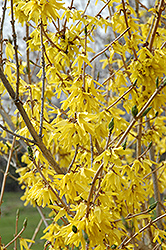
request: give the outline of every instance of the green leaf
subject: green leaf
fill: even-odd
[[[152,109],[152,106],[151,106],[147,108],[143,113],[141,117],[142,117],[146,116],[148,112]]]
[[[89,238],[87,234],[84,230],[82,230],[82,234],[85,241],[89,244],[90,240],[89,242]]]

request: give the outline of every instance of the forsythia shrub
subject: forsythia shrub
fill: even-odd
[[[10,151],[2,141],[0,145],[2,153],[12,152],[16,143],[20,143],[26,150],[21,160],[26,163],[26,167],[17,166],[16,172],[20,174],[19,181],[25,194],[20,198],[27,204],[50,209],[50,218],[49,222],[43,218],[46,226],[42,238],[46,240],[45,249],[93,249],[97,250],[110,249],[166,249],[166,202],[164,194],[166,186],[166,162],[163,156],[166,150],[166,125],[165,121],[166,103],[166,14],[165,10],[166,2],[162,0],[156,1],[154,7],[150,9],[136,0],[135,7],[131,7],[128,0],[108,0],[94,1],[94,6],[102,2],[103,6],[98,12],[92,16],[85,14],[90,1],[85,5],[85,10],[78,10],[75,6],[76,1],[72,0],[69,7],[65,7],[64,3],[59,0],[12,0],[10,9],[13,38],[13,44],[7,40],[3,40],[3,23],[1,27],[0,88],[2,99],[6,91],[16,106],[15,115],[12,115],[10,123],[3,117],[4,124],[1,138],[11,134],[14,139],[12,146],[9,141]],[[16,18],[21,25],[26,27],[26,60],[19,54],[15,23]],[[103,50],[97,53],[93,51],[92,46],[98,38],[95,32],[98,27],[111,34],[111,42],[103,45]],[[101,65],[101,71],[106,72],[108,77],[102,78],[100,74],[92,73],[95,66],[94,61]],[[59,108],[51,100],[56,94],[58,99],[65,96]],[[21,248],[29,249],[27,244],[28,240],[20,237]],[[39,53],[36,59],[29,60],[35,52]],[[37,76],[34,81],[34,69],[38,69]],[[108,18],[103,17],[103,12],[108,11]],[[0,247],[6,249],[8,245]]]

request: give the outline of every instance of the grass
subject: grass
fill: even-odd
[[[20,199],[22,193],[18,192],[14,193],[15,192],[5,192],[4,195],[3,199],[3,203],[1,207],[0,229],[0,235],[2,238],[2,244],[6,245],[6,244],[12,240],[15,233],[15,229],[16,213],[19,208],[19,211],[18,231],[20,231],[23,226],[23,221],[24,223],[25,218],[27,218],[27,226],[25,230],[21,236],[24,238],[31,239],[36,228],[41,218],[36,208],[33,207],[29,205],[25,207],[23,202]],[[44,241],[39,238],[43,235],[43,230],[45,227],[43,223],[39,231],[35,240],[35,244],[32,245],[31,249],[34,250],[38,250],[43,249],[43,247]],[[8,247],[8,250],[10,250],[14,248],[13,243]],[[18,250],[20,249],[18,243]]]

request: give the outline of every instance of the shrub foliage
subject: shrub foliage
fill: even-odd
[[[3,130],[0,136],[4,138],[0,143],[2,155],[9,154],[9,159],[1,191],[1,204],[7,174],[12,157],[20,177],[19,181],[25,194],[20,198],[39,209],[48,207],[50,211],[49,220],[42,215],[46,228],[42,236],[46,241],[44,249],[92,249],[98,250],[109,249],[166,249],[165,241],[166,237],[166,206],[164,192],[166,185],[166,161],[162,156],[166,150],[166,128],[165,124],[166,98],[166,25],[165,0],[160,0],[150,9],[136,0],[133,8],[127,0],[102,0],[92,4],[102,4],[101,9],[93,15],[88,15],[87,10],[91,1],[86,2],[84,11],[77,9],[73,0],[67,8],[60,0],[11,0],[10,12],[13,42],[3,38],[3,21],[5,17],[5,0],[0,30],[1,40],[0,72],[1,112],[2,122],[0,126]],[[22,57],[18,49],[19,40],[16,34],[16,19],[26,30],[26,58]],[[103,43],[103,49],[98,52],[93,49],[100,38],[98,30],[99,26],[102,36],[110,36],[110,42]],[[14,114],[8,113],[4,106],[3,97],[7,92],[12,103],[16,108]],[[25,151],[21,159],[27,165],[22,168],[17,161],[16,155],[19,150]],[[21,249],[28,249],[28,240],[23,239],[19,233],[15,238],[20,238]],[[60,106],[56,106],[53,100],[55,96],[61,101]],[[7,249],[8,245],[2,245],[2,249]],[[96,64],[100,70],[97,74]],[[13,138],[12,144],[9,139]]]

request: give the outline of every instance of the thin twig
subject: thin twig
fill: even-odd
[[[159,203],[156,209],[156,214],[158,218],[161,214],[161,210],[160,201],[161,201],[160,196],[159,187],[158,183],[157,172],[153,170],[156,170],[155,164],[152,164],[151,168],[153,172],[152,174],[153,186],[155,201],[157,201]],[[153,144],[149,150],[149,156],[151,161],[155,162],[155,150]],[[160,228],[158,229],[162,229],[162,222],[160,220],[157,222],[157,226]],[[146,124],[148,130],[150,127],[150,123],[148,122]]]
[[[43,122],[44,108],[44,101],[45,85],[45,81],[46,77],[45,66],[44,51],[45,51],[43,40],[43,26],[42,21],[41,19],[40,30],[41,46],[41,54],[42,70],[42,87],[41,100],[41,104],[40,119],[39,135],[39,137],[42,137]]]
[[[15,30],[15,22],[14,17],[13,4],[13,0],[11,0],[11,21],[12,29],[12,33],[14,44],[15,55],[16,65],[17,78],[16,85],[16,91],[15,100],[18,100],[19,98],[19,88],[20,78],[19,80],[20,76],[19,68],[18,55],[18,51],[17,38]]]
[[[166,40],[162,45],[160,49],[162,50],[166,45]]]
[[[85,68],[86,64],[84,61],[83,66],[83,88],[85,91],[85,70],[86,66]],[[87,43],[87,29],[85,26],[85,45],[84,54],[86,57]]]
[[[150,149],[149,145],[144,152],[142,154],[138,155],[137,159],[141,160],[140,159],[142,158],[143,158],[143,157]]]
[[[128,242],[127,240],[123,245],[123,247],[127,245],[129,243],[140,233],[144,231],[149,227],[152,225],[166,216],[166,213],[164,213],[164,214],[160,216],[153,220],[149,220],[151,221],[145,226],[138,231],[140,232],[138,232],[133,235],[132,236],[129,240],[128,238]]]
[[[91,186],[88,197],[87,201],[87,205],[86,216],[88,218],[90,210],[90,201],[92,197],[93,192],[96,180],[97,180],[98,176],[101,171],[103,167],[103,162],[99,167],[95,174],[95,175],[92,181]]]
[[[123,141],[129,132],[136,122],[141,116],[145,110],[146,110],[149,105],[153,100],[155,97],[165,86],[164,84],[161,84],[158,89],[156,89],[147,102],[141,109],[140,111],[134,119],[133,117],[133,119],[128,127],[121,138],[120,139],[115,147],[119,147],[120,145]],[[163,81],[163,83],[165,79],[164,77]]]
[[[2,248],[4,250],[6,250],[8,246],[12,244],[13,242],[17,240],[24,231],[26,228],[27,223],[27,219],[26,218],[23,224],[23,227],[19,233],[13,238],[14,239],[10,241],[7,245]]]
[[[40,174],[45,183],[50,189],[57,199],[61,204],[60,206],[56,201],[55,201],[57,205],[61,207],[61,205],[65,208],[66,212],[67,212],[72,215],[74,215],[74,214],[65,203],[59,196],[59,195],[53,188],[47,180],[43,173],[42,172],[40,168],[36,162],[34,158],[32,158],[32,161],[36,168]]]
[[[126,90],[122,96],[121,96],[113,103],[108,107],[105,109],[108,110],[116,104],[122,99],[123,99],[123,97],[131,91],[134,87],[133,85],[131,86],[130,87],[127,91]]]
[[[159,167],[155,169],[151,172],[147,174],[147,175],[143,177],[143,180],[153,173],[157,171],[164,166],[164,163],[161,163],[163,164]]]
[[[90,144],[91,158],[91,169],[93,166],[93,158],[94,152],[93,145],[92,136],[89,132],[90,140]]]
[[[123,37],[123,35],[127,32],[129,32],[127,31],[131,28],[129,26],[124,32],[117,37],[104,49],[95,55],[90,61],[90,63],[93,61],[99,56],[109,49],[112,45],[113,44],[117,41],[122,37]]]
[[[141,117],[138,121],[138,125],[137,132],[138,130],[137,137],[137,157],[138,159],[141,154],[141,145],[142,131],[142,119]]]
[[[2,70],[2,62],[3,48],[3,31],[5,16],[6,11],[7,7],[6,9],[7,1],[8,0],[5,0],[4,3],[3,8],[2,6],[3,11],[1,20],[0,33],[0,66]]]
[[[18,227],[19,213],[19,209],[17,209],[16,216],[16,220],[15,233],[15,237],[18,233]],[[14,250],[17,250],[17,240],[16,238],[14,246]]]
[[[12,155],[14,150],[14,146],[16,138],[14,136],[10,151],[8,160],[5,173],[3,179],[1,190],[0,201],[0,205],[1,207],[2,202],[5,189],[5,186],[9,170],[10,166],[11,158],[12,160]]]
[[[157,14],[157,20],[156,18],[155,22],[152,32],[149,44],[149,50],[152,51],[152,48],[154,40],[156,33],[159,23],[163,9],[162,6],[163,8],[164,0],[160,0],[159,7]]]
[[[65,51],[60,48],[52,41],[44,30],[43,28],[43,33],[44,35],[48,40],[50,42],[52,47],[55,47],[58,51],[59,53],[61,51],[65,53]]]
[[[28,83],[30,85],[31,85],[31,78],[30,65],[29,50],[29,24],[26,24],[26,55],[27,67]],[[30,92],[30,99],[31,105],[32,117],[33,115],[33,110],[34,104],[32,96],[32,91],[31,86],[28,87],[30,88],[28,88]]]
[[[19,135],[9,130],[5,127],[0,124],[0,128],[1,128],[5,131],[11,134],[16,137],[18,137],[23,140],[31,143],[38,144],[33,140],[31,140],[22,136]]]
[[[127,29],[129,27],[127,18],[125,4],[124,0],[122,0],[122,4],[123,8],[124,17]],[[134,55],[135,59],[137,59],[137,55],[135,50],[133,46],[132,48]],[[131,39],[131,33],[129,29],[128,32],[130,41]]]
[[[70,172],[73,165],[75,161],[76,157],[78,153],[79,144],[77,144],[76,147],[74,156],[68,168],[67,173],[69,173]]]
[[[41,226],[43,221],[43,219],[41,218],[35,230],[31,240],[34,241],[38,232],[39,232]],[[28,246],[29,250],[30,249],[33,243],[34,242],[30,242]]]
[[[129,220],[136,217],[140,215],[146,214],[150,212],[149,209],[146,210],[136,214],[130,214],[126,217],[123,219],[126,220],[124,221]],[[123,220],[121,219],[116,219],[118,220],[111,221],[111,223],[115,223]]]

